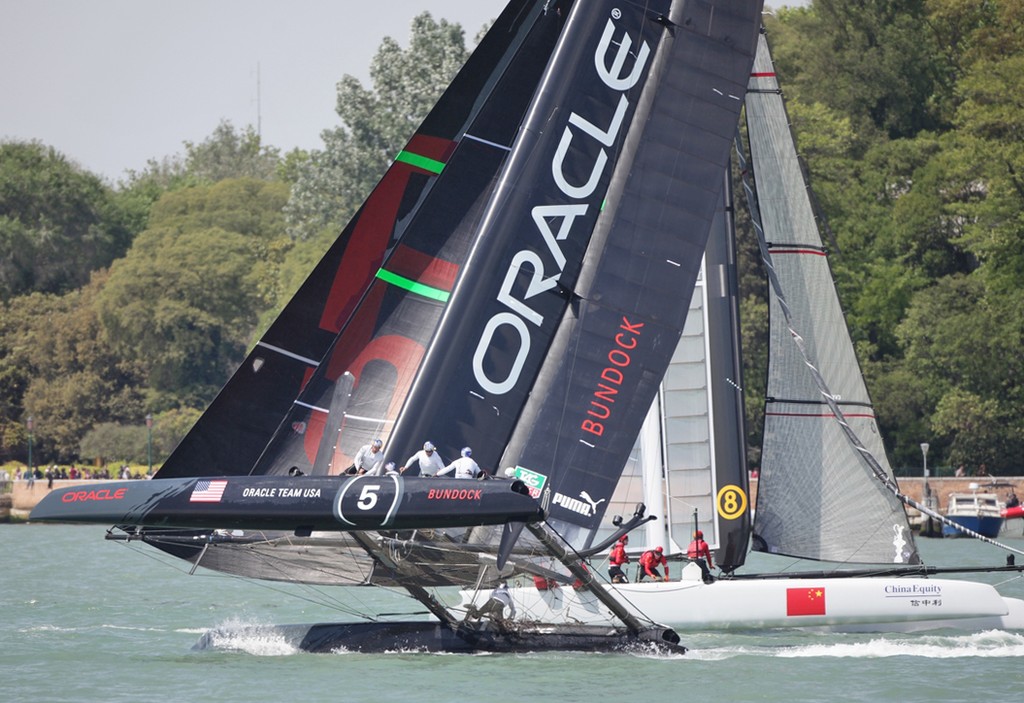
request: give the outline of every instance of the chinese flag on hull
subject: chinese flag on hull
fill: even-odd
[[[825,601],[825,587],[815,587],[813,588],[796,588],[787,589],[787,616],[826,615]]]

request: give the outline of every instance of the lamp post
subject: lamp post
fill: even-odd
[[[929,448],[929,443],[921,443],[920,446],[922,451],[923,459],[924,494],[926,496],[930,496],[930,489],[927,481],[929,474],[927,464],[927,456]]]
[[[34,475],[33,463],[34,419],[31,415],[26,419],[26,425],[28,433],[28,462],[30,475]]]
[[[152,434],[153,418],[151,414],[147,413],[145,419],[147,430],[147,445],[148,467],[148,472],[147,476],[152,476]]]

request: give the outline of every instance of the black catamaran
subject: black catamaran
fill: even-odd
[[[198,422],[147,487],[113,483],[98,491],[55,491],[33,512],[32,519],[114,523],[121,539],[138,540],[204,567],[256,578],[336,585],[369,584],[402,587],[423,604],[436,621],[329,624],[288,629],[302,648],[311,650],[420,648],[454,651],[617,647],[643,641],[681,652],[675,633],[627,610],[593,581],[578,552],[602,548],[594,537],[688,316],[680,294],[693,289],[720,194],[757,40],[760,0],[512,0],[352,221]],[[559,580],[567,570],[619,623],[584,626],[554,619],[464,623],[427,586],[489,586],[517,571]],[[357,450],[379,436],[387,457],[400,463],[429,439],[447,459],[468,445],[479,464],[513,480],[465,481],[417,477],[346,477]],[[642,504],[620,532],[647,520]]]

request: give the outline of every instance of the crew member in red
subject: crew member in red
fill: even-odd
[[[715,568],[709,546],[703,539],[703,532],[697,529],[694,533],[694,539],[689,545],[687,551],[687,557],[700,566],[703,576],[704,583],[710,583],[713,579],[711,575],[710,570]]]
[[[626,551],[626,545],[628,542],[628,535],[622,535],[612,549],[609,556],[609,577],[613,583],[625,583],[629,581],[622,569],[622,565],[630,563],[630,559]]]
[[[659,546],[652,550],[648,550],[641,555],[640,562],[640,573],[638,581],[642,581],[647,575],[657,580],[669,581],[669,575],[668,563],[663,553],[663,548]],[[665,577],[661,576],[657,567],[664,564],[665,570]]]

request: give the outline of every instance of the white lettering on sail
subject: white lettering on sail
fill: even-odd
[[[615,90],[624,91],[631,89],[639,80],[648,58],[650,49],[646,42],[641,45],[632,71],[629,75],[624,77],[620,75],[633,43],[632,39],[625,33],[618,43],[618,49],[611,67],[607,67],[604,62],[608,48],[613,44],[612,40],[615,29],[614,23],[610,19],[606,25],[597,51],[595,55],[595,65],[598,75],[606,85]]]
[[[569,238],[575,219],[588,213],[589,204],[584,202],[566,202],[534,206],[531,215],[544,246],[520,249],[512,258],[495,299],[508,310],[497,313],[487,321],[473,356],[473,376],[484,391],[498,396],[515,389],[532,345],[528,322],[540,328],[544,321],[543,314],[529,301],[540,294],[556,288],[567,263],[566,256],[559,243]],[[608,164],[608,151],[620,137],[631,101],[622,93],[607,127],[595,125],[593,121],[575,112],[570,112],[551,162],[551,172],[554,183],[562,194],[574,201],[581,201],[594,195]],[[617,37],[615,22],[609,18],[594,54],[594,64],[598,78],[604,86],[621,93],[634,87],[640,80],[650,55],[649,45],[643,41],[633,56],[633,39],[623,32]],[[590,140],[601,146],[594,154],[585,183],[570,183],[564,169],[575,139]],[[506,327],[501,340],[515,357],[502,379],[491,378],[485,363],[498,331]],[[531,276],[524,291],[514,291],[515,284],[523,271],[529,271]],[[632,68],[623,76],[624,67],[632,55]],[[541,257],[544,251],[551,254],[550,265]],[[553,222],[560,218],[556,232]],[[581,150],[572,153],[577,156]]]
[[[571,205],[539,206],[532,209],[532,215],[536,225],[551,253],[559,270],[565,267],[566,261],[565,255],[557,243],[567,238],[575,218],[586,214],[588,207],[584,204]],[[549,225],[548,218],[560,218],[561,222],[557,234],[553,232]]]
[[[514,256],[498,295],[498,301],[539,327],[543,320],[541,315],[527,306],[524,302],[516,299],[512,295],[512,286],[521,268],[525,265],[533,271],[533,275],[528,285],[524,300],[532,297],[557,285],[558,276],[544,279],[544,265],[539,255],[531,250],[521,250]]]
[[[522,319],[509,312],[502,312],[489,319],[473,357],[473,367],[475,378],[482,388],[488,392],[498,395],[506,393],[514,387],[530,349],[530,333]],[[503,325],[508,325],[517,333],[520,339],[520,345],[515,359],[507,377],[501,381],[495,381],[489,378],[484,368],[484,357],[496,330]]]

